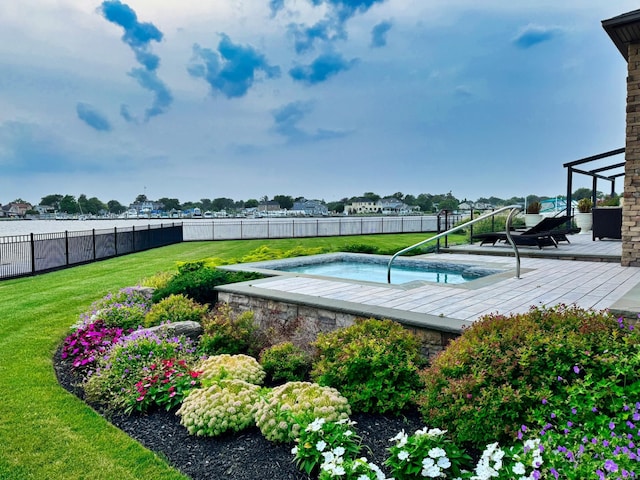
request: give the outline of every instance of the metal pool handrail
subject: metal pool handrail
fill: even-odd
[[[452,228],[435,236],[424,240],[411,246],[404,248],[393,255],[388,263],[387,274],[387,281],[391,284],[391,267],[393,262],[397,257],[429,242],[437,240],[445,236],[467,227],[468,226],[490,217],[507,210],[511,210],[507,218],[505,227],[507,240],[512,247],[514,251],[516,259],[516,278],[520,278],[520,258],[518,249],[511,236],[511,222],[512,218],[518,211],[522,209],[522,205],[509,205],[488,213],[484,214],[461,225]]]

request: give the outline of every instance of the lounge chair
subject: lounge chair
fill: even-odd
[[[525,230],[517,230],[510,232],[513,240],[516,245],[529,246],[538,246],[540,249],[546,246],[553,246],[557,248],[558,242],[563,241],[570,243],[567,234],[572,233],[573,229],[569,227],[560,228],[571,220],[571,216],[560,216],[558,217],[546,217],[533,227]],[[493,245],[501,241],[508,242],[506,232],[490,232],[473,235],[472,242],[476,240],[480,240],[480,245],[490,244]]]

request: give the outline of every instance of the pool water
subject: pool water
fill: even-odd
[[[356,280],[387,283],[387,263],[369,263],[346,260],[321,263],[314,263],[296,266],[280,267],[275,268],[282,271]],[[421,267],[415,266],[393,265],[391,271],[391,284],[402,284],[414,281],[426,281],[444,284],[459,284],[467,282],[488,274],[470,274],[463,271],[457,271],[442,264],[438,264],[432,267]]]

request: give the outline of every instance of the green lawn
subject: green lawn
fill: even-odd
[[[53,353],[81,312],[87,310],[90,304],[110,291],[135,284],[159,271],[175,270],[177,261],[195,260],[208,257],[239,258],[262,245],[287,250],[299,245],[306,247],[322,246],[338,252],[346,245],[355,243],[373,245],[385,251],[394,251],[423,240],[426,234],[402,234],[300,239],[204,242],[184,243],[28,278],[0,281],[0,479],[14,480],[133,479],[157,480],[185,479],[182,475],[168,466],[163,460],[131,439],[57,384],[52,365]],[[463,241],[461,236],[452,236],[450,242]]]

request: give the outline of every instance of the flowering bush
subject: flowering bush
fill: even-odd
[[[515,439],[521,425],[531,425],[543,398],[567,398],[567,389],[576,379],[564,383],[554,380],[577,365],[593,368],[592,386],[602,382],[613,387],[608,378],[622,367],[626,373],[613,382],[618,385],[638,380],[638,369],[633,373],[629,367],[623,367],[630,352],[638,348],[638,336],[632,331],[620,327],[613,317],[604,312],[594,312],[572,307],[559,306],[552,308],[532,308],[528,313],[509,316],[494,315],[485,317],[467,330],[447,347],[422,374],[425,387],[417,400],[424,418],[432,424],[448,429],[458,442],[471,442],[478,447],[496,441],[507,444]]]
[[[185,337],[170,337],[161,331],[154,332],[145,330],[139,330],[121,338],[112,347],[99,361],[95,373],[89,376],[84,385],[85,394],[88,401],[103,404],[109,408],[125,410],[131,404],[131,398],[139,398],[136,384],[152,372],[150,366],[167,359],[184,360],[190,365],[195,361],[192,341]]]
[[[200,436],[216,436],[228,431],[237,432],[254,424],[254,405],[258,402],[260,387],[241,380],[233,379],[222,380],[206,388],[192,390],[176,413],[181,417],[180,423],[185,426],[190,434]]]
[[[192,370],[185,360],[163,359],[159,362],[151,364],[147,374],[135,384],[135,389],[128,391],[133,394],[124,399],[127,404],[125,408],[125,414],[133,411],[144,412],[153,407],[163,407],[169,410],[179,405],[190,390],[198,386],[200,372]]]
[[[291,342],[284,342],[265,349],[260,354],[260,363],[269,377],[274,381],[304,381],[307,377],[311,368],[312,363],[311,356],[302,349]]]
[[[316,418],[301,431],[299,436],[296,440],[296,445],[292,450],[298,467],[309,475],[323,463],[323,459],[326,452],[333,451],[341,446],[345,454],[350,457],[355,457],[360,450],[360,437],[356,435],[352,428],[355,423],[348,419],[343,419],[336,422],[328,422],[323,418]]]
[[[235,355],[222,354],[213,356],[199,362],[196,368],[202,372],[202,380],[204,384],[209,385],[224,379],[239,379],[257,385],[261,385],[265,378],[265,372],[255,358],[243,354]]]
[[[397,414],[413,402],[421,384],[418,373],[422,361],[419,349],[420,345],[416,336],[397,323],[389,320],[359,319],[354,325],[319,335],[314,345],[318,350],[319,360],[315,363],[311,374],[312,378],[320,384],[339,388],[341,392],[349,401],[354,411],[371,412],[391,412]]]
[[[403,430],[390,440],[397,442],[390,449],[390,455],[385,463],[391,470],[395,479],[400,480],[409,480],[422,477],[437,478],[443,477],[450,478],[459,477],[471,464],[471,457],[443,435],[447,432],[436,428],[429,429],[425,428],[417,431],[412,435],[406,435]]]
[[[99,358],[104,355],[119,338],[124,335],[124,330],[119,327],[107,327],[101,319],[95,322],[85,324],[67,336],[63,342],[61,358],[66,359],[72,359],[72,369],[84,374],[94,367]]]
[[[128,330],[134,329],[143,324],[145,316],[149,310],[151,303],[151,298],[152,290],[143,288],[133,287],[128,287],[122,289],[115,293],[110,293],[101,299],[93,303],[90,311],[81,315],[81,321],[80,328],[84,325],[102,320],[106,326],[113,327],[118,327]]]
[[[209,355],[226,354],[236,354],[245,353],[257,355],[264,345],[264,339],[259,327],[254,321],[254,314],[250,310],[234,316],[231,307],[227,304],[219,304],[214,312],[202,320],[204,332],[200,339],[199,346],[199,352]]]
[[[265,437],[269,440],[279,442],[286,442],[295,440],[303,429],[316,418],[322,418],[326,421],[336,421],[348,418],[351,412],[348,401],[336,389],[329,387],[323,387],[317,384],[306,382],[290,382],[274,388],[263,398],[258,402],[255,416],[257,425]]]
[[[201,322],[202,319],[208,311],[208,305],[201,305],[193,300],[183,295],[179,294],[169,296],[152,305],[149,311],[144,318],[144,326],[149,327],[168,322],[191,321]]]

